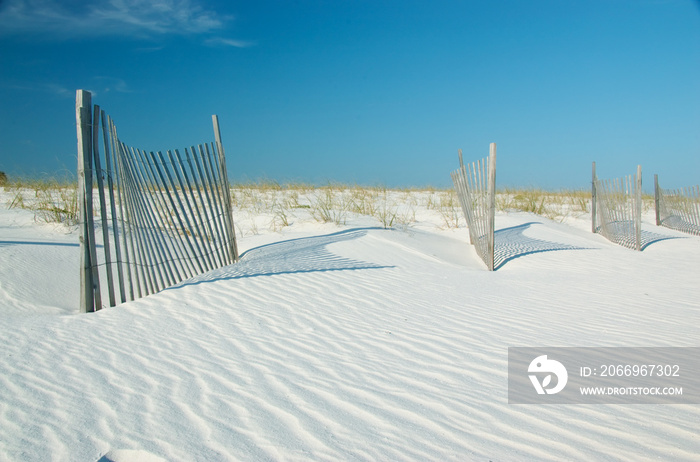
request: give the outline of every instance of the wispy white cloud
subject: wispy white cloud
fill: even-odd
[[[59,97],[63,98],[70,97],[74,97],[75,93],[75,90],[70,90],[64,86],[54,83],[44,84],[44,89],[49,92]]]
[[[100,83],[102,91],[107,92],[130,93],[133,92],[125,81],[119,78],[102,76],[96,76],[96,81]]]
[[[64,37],[109,35],[126,36],[142,35],[149,36],[171,34],[179,35],[206,34],[220,30],[233,18],[205,8],[195,0],[99,0],[92,2],[69,0],[5,0],[0,3],[0,34],[25,33],[59,35]]]
[[[2,84],[3,87],[14,91],[23,92],[31,92],[33,93],[38,92],[55,96],[61,98],[70,98],[75,96],[75,90],[71,90],[63,85],[56,83],[50,83],[42,82],[40,83],[27,83],[15,84],[11,83],[7,84]]]
[[[164,49],[165,47],[161,45],[157,46],[147,47],[139,47],[135,49],[136,52],[145,53],[152,53],[160,51]]]
[[[76,90],[78,88],[86,89],[92,93],[94,98],[97,94],[114,92],[119,93],[133,93],[134,91],[123,79],[115,77],[103,76],[97,76],[80,83],[75,87],[69,87],[64,84],[55,82],[34,82],[12,83],[0,83],[0,87],[6,88],[15,91],[41,93],[62,99],[67,98],[75,98]]]
[[[254,45],[255,43],[250,41],[246,41],[233,39],[229,39],[220,37],[208,38],[210,39],[205,40],[205,44],[212,46],[223,46],[241,48],[246,48]]]

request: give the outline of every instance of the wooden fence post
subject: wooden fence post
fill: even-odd
[[[92,266],[88,225],[88,217],[91,213],[92,171],[91,165],[92,153],[92,137],[91,120],[92,114],[91,93],[84,90],[77,90],[76,97],[77,152],[78,156],[78,180],[79,214],[79,239],[81,251],[80,258],[80,312],[93,312],[95,303],[92,276]],[[90,199],[87,198],[90,193]]]
[[[636,208],[635,212],[636,234],[636,250],[641,251],[641,225],[642,203],[642,170],[641,165],[638,165],[637,170],[635,188],[635,202]]]
[[[488,228],[488,252],[489,256],[488,268],[491,272],[494,270],[495,236],[495,198],[496,193],[495,189],[496,179],[496,143],[490,143],[489,163],[488,182],[488,205],[489,209]]]
[[[656,225],[659,226],[661,225],[660,214],[660,193],[658,179],[658,174],[654,174],[654,185],[655,207],[655,211]]]
[[[239,257],[232,215],[232,206],[230,198],[230,187],[229,183],[224,150],[222,142],[218,117],[217,115],[212,115],[212,119],[215,136],[215,142],[219,157],[219,164],[221,171],[221,181],[222,187],[225,191],[224,196],[224,206],[226,207],[225,220],[228,228],[229,248],[229,253],[234,262],[239,262]]]
[[[596,183],[597,179],[596,174],[596,165],[595,160],[592,164],[592,199],[591,204],[592,226],[592,232],[596,234],[597,224],[596,220],[597,208],[597,198]]]

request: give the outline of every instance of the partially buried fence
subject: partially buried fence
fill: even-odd
[[[460,169],[450,173],[469,229],[470,241],[475,247],[477,253],[487,266],[490,271],[494,271],[494,256],[495,204],[496,149],[496,144],[491,142],[489,157],[467,165],[463,164],[462,151],[459,151]]]
[[[655,192],[656,224],[688,233],[700,236],[700,186],[694,186],[673,190],[665,190],[659,187],[658,175],[655,175]]]
[[[193,276],[238,261],[238,253],[231,210],[230,190],[217,116],[212,116],[216,141],[180,151],[148,152],[128,146],[119,139],[113,121],[96,105],[92,105],[90,92],[78,89],[76,99],[81,261],[81,311],[90,312],[155,293]]]
[[[592,187],[592,232],[601,234],[610,241],[634,250],[642,250],[641,224],[642,194],[641,166],[637,166],[637,174],[609,180],[601,180],[597,178],[595,162],[593,162]]]

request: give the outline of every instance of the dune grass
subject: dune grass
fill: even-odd
[[[263,230],[278,231],[300,221],[343,225],[351,218],[360,216],[373,218],[377,223],[385,228],[407,227],[422,221],[439,221],[445,229],[461,227],[466,224],[454,189],[422,188],[388,188],[381,186],[365,186],[330,183],[320,186],[301,183],[282,184],[274,181],[263,180],[256,182],[238,183],[231,186],[232,203],[237,230],[241,235],[258,234]],[[64,224],[71,227],[78,223],[77,183],[73,180],[52,178],[32,179],[19,178],[5,181],[0,187],[7,193],[7,207],[33,210],[37,222]],[[580,217],[590,213],[591,199],[589,190],[569,190],[551,191],[535,188],[503,188],[497,192],[496,208],[499,213],[528,212],[557,221]],[[643,195],[643,210],[648,211],[654,208],[654,196]],[[425,214],[432,214],[439,220],[428,220]]]
[[[2,187],[9,195],[8,207],[24,209],[33,211],[36,222],[51,223],[59,223],[68,226],[72,226],[78,223],[79,214],[77,194],[77,183],[71,179],[51,178],[32,179],[20,178],[5,181]]]

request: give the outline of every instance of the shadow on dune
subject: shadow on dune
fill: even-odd
[[[253,248],[243,253],[238,263],[220,269],[194,278],[176,286],[190,285],[223,280],[253,277],[318,272],[358,270],[389,268],[394,266],[383,266],[372,263],[336,255],[327,249],[328,245],[339,242],[357,239],[367,234],[368,230],[381,228],[356,228],[325,235],[294,239]]]
[[[675,236],[663,235],[655,233],[649,231],[641,230],[641,250],[643,250],[652,244],[662,241],[672,239],[683,239],[686,237],[679,237]]]
[[[494,271],[500,268],[510,261],[520,257],[537,253],[564,250],[585,250],[591,248],[580,247],[572,245],[532,238],[524,235],[523,232],[534,224],[542,224],[537,222],[530,222],[520,225],[495,231],[494,262]]]
[[[636,249],[636,236],[630,231],[634,229],[634,223],[630,220],[622,220],[620,221],[608,223],[608,227],[612,232],[614,238],[609,241],[630,249]],[[672,236],[664,234],[660,234],[642,229],[641,234],[640,250],[644,250],[650,245],[661,241],[673,239],[683,239],[687,237]],[[597,232],[601,233],[601,227],[597,227]]]
[[[26,241],[0,241],[0,247],[4,246],[17,245],[28,245],[51,246],[62,246],[75,247],[79,247],[80,243],[72,243],[50,242]],[[99,248],[103,246],[98,245]]]

